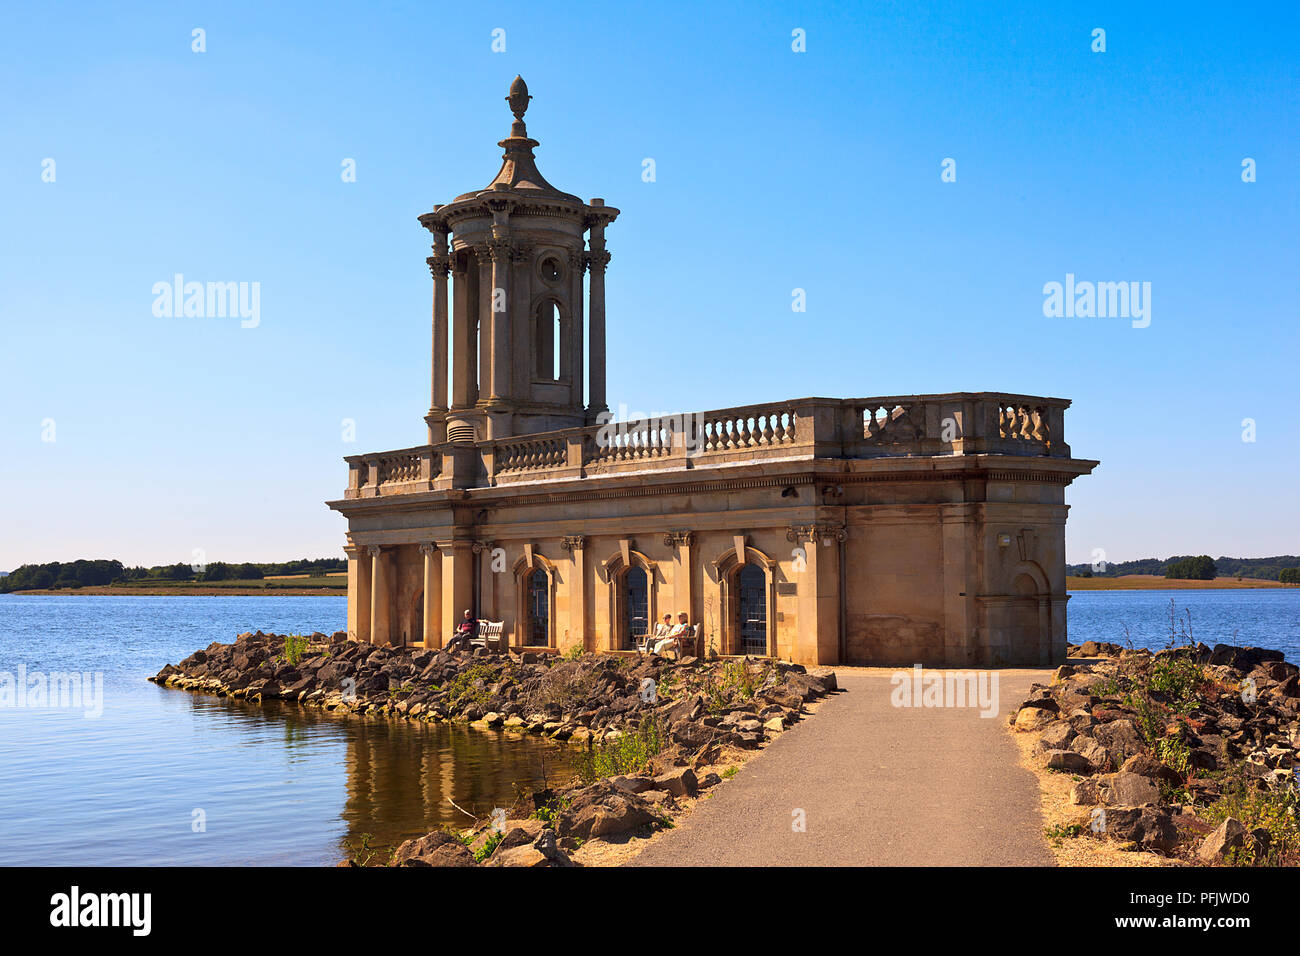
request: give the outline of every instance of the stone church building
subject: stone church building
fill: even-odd
[[[666,612],[703,624],[704,646],[721,655],[770,655],[805,664],[1039,665],[1063,660],[1066,628],[1064,488],[1098,462],[1073,458],[1064,438],[1065,399],[987,392],[848,398],[802,398],[639,421],[610,422],[606,402],[606,231],[620,210],[558,190],[540,174],[523,118],[531,96],[517,77],[507,98],[515,118],[494,180],[419,217],[432,236],[432,391],[425,445],[351,456],[345,497],[328,503],[348,520],[348,633],[376,644],[443,645],[467,608],[478,618],[502,622],[512,647],[552,650],[625,651]]]

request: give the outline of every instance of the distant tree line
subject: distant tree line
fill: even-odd
[[[1173,579],[1200,580],[1213,580],[1217,575],[1217,568],[1213,559],[1206,555],[1202,555],[1194,557],[1185,558],[1169,562],[1166,568],[1165,577]]]
[[[1285,584],[1300,584],[1300,567],[1284,568],[1279,574],[1278,580]]]
[[[1287,555],[1259,558],[1243,558],[1221,557],[1211,559],[1204,555],[1199,557],[1212,562],[1217,577],[1236,577],[1282,581],[1280,576],[1283,571],[1300,567],[1300,556]],[[1165,559],[1152,558],[1105,564],[1104,569],[1086,563],[1067,566],[1067,575],[1090,577],[1113,577],[1138,574],[1171,577],[1181,576],[1169,573],[1170,567],[1184,562],[1198,560],[1197,556],[1185,555],[1176,555]]]
[[[238,563],[212,562],[197,570],[189,564],[180,563],[150,567],[126,567],[118,560],[83,560],[24,565],[0,578],[0,593],[34,589],[73,588],[154,581],[163,582],[208,582],[250,580],[260,580],[270,575],[321,574],[346,570],[346,559],[320,558],[274,563]]]

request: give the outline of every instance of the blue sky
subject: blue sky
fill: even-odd
[[[1261,555],[1300,551],[1300,511],[1291,500],[1300,444],[1296,415],[1297,295],[1297,13],[1294,5],[970,4],[584,4],[580,5],[165,4],[12,7],[0,43],[0,309],[5,347],[0,352],[0,564],[115,556],[129,563],[280,559],[340,554],[345,522],[322,505],[345,487],[343,455],[420,444],[429,390],[429,238],[415,217],[493,178],[511,118],[502,98],[516,72],[528,80],[539,167],[557,187],[622,209],[609,234],[609,400],[643,412],[706,408],[808,395],[855,396],[982,389],[1071,397],[1065,439],[1100,468],[1068,489],[1070,561],[1191,553]],[[1044,318],[1042,285],[1070,273],[1082,280],[1151,282],[1151,326],[1137,330],[1124,318]],[[179,273],[192,280],[260,282],[260,322],[154,317],[152,286]],[[806,289],[807,313],[791,312],[791,289]],[[943,159],[956,160],[957,182],[940,182]],[[206,30],[206,53],[191,52],[193,28]],[[1257,182],[1242,183],[1243,158],[1256,160]],[[791,51],[793,29],[806,30],[807,52]],[[356,443],[343,442],[342,419],[356,420]],[[1092,52],[1094,28],[1106,30],[1106,52]],[[492,52],[493,29],[505,29],[506,52]],[[643,159],[655,159],[656,182],[642,182]],[[346,158],[356,160],[357,182],[339,176]],[[1244,418],[1256,420],[1256,441],[1242,441]],[[55,182],[42,182],[43,160],[55,160]]]

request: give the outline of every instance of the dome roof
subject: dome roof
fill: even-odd
[[[504,150],[502,166],[494,178],[485,188],[457,196],[455,202],[472,199],[485,192],[504,190],[518,191],[531,197],[560,199],[582,204],[580,198],[557,189],[545,179],[537,168],[533,150],[540,142],[528,137],[524,120],[524,116],[531,98],[525,81],[518,75],[511,85],[509,94],[506,98],[515,117],[510,136],[498,143]]]

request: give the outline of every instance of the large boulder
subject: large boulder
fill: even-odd
[[[836,676],[835,671],[827,667],[812,667],[806,672],[811,676],[816,678],[821,682],[825,692],[832,693],[839,689]]]
[[[407,841],[400,845],[393,856],[391,865],[413,867],[460,867],[476,865],[473,856],[461,841],[448,832],[439,830],[417,839]]]
[[[1079,735],[1072,740],[1068,749],[1083,758],[1086,763],[1086,769],[1082,772],[1103,772],[1112,769],[1110,752],[1094,738],[1084,735]]]
[[[1056,712],[1033,706],[1024,706],[1018,712],[1015,719],[1014,728],[1017,732],[1035,731],[1042,730],[1058,718]]]
[[[1076,733],[1067,720],[1056,720],[1044,727],[1041,733],[1040,742],[1043,748],[1049,750],[1067,748],[1076,735]]]
[[[675,797],[688,796],[694,796],[698,788],[698,783],[696,775],[692,769],[686,768],[677,768],[667,773],[654,778],[654,789],[666,791]]]
[[[1151,806],[1135,807],[1112,806],[1105,810],[1105,832],[1108,837],[1124,842],[1132,842],[1143,848],[1169,853],[1177,843],[1178,833],[1169,810]]]
[[[642,775],[620,776],[610,778],[610,782],[613,786],[630,793],[641,793],[655,789],[656,784],[653,778]]]
[[[1083,755],[1071,750],[1052,750],[1047,753],[1047,766],[1051,769],[1070,772],[1087,773],[1091,772],[1092,768],[1088,761]]]
[[[1073,784],[1070,796],[1070,803],[1077,805],[1093,806],[1100,802],[1101,796],[1099,778],[1095,777],[1084,777]]]
[[[1160,798],[1159,789],[1151,778],[1136,773],[1122,771],[1110,776],[1103,784],[1107,804],[1133,807],[1159,804]]]
[[[1221,825],[1204,839],[1197,852],[1198,859],[1207,864],[1221,862],[1233,851],[1243,846],[1246,840],[1246,828],[1237,820],[1229,816]]]
[[[557,846],[555,830],[547,828],[540,831],[536,838],[530,843],[503,848],[499,846],[490,859],[489,865],[504,867],[567,867],[573,865],[572,860]]]
[[[1284,654],[1280,651],[1249,647],[1237,647],[1219,643],[1214,648],[1210,658],[1210,664],[1230,667],[1242,673],[1248,673],[1261,663],[1284,660]]]
[[[1098,725],[1093,732],[1096,739],[1112,753],[1128,756],[1144,751],[1147,747],[1132,721],[1128,719],[1119,719]]]
[[[559,832],[562,837],[583,840],[621,835],[640,828],[658,820],[648,802],[636,795],[614,786],[607,781],[600,781],[573,794],[569,808],[561,814]]]

